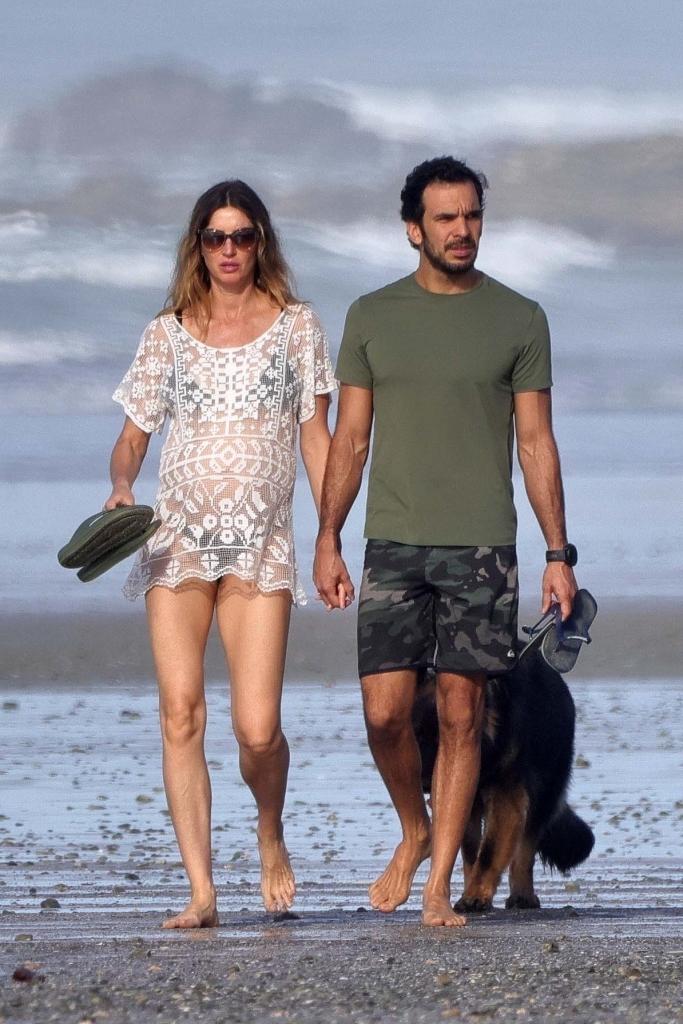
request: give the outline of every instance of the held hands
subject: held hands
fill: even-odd
[[[578,588],[573,569],[564,562],[548,562],[543,576],[542,589],[542,600],[541,613],[546,614],[554,600],[560,604],[563,622],[571,613],[573,600]]]
[[[112,488],[111,494],[102,507],[106,511],[123,506],[131,506],[135,504],[135,500],[130,486],[123,484],[118,484]]]
[[[349,575],[345,564],[341,556],[338,543],[334,537],[323,536],[318,538],[313,569],[313,579],[320,598],[327,610],[344,609],[352,603],[355,595],[354,587]]]

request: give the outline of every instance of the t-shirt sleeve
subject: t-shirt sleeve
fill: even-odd
[[[336,377],[342,383],[357,386],[369,389],[373,389],[373,378],[367,357],[366,346],[366,338],[363,328],[360,304],[358,300],[350,306],[347,315],[336,367]]]
[[[158,318],[145,327],[134,360],[113,395],[113,400],[122,406],[127,416],[146,433],[161,432],[172,401],[173,357],[171,347],[162,324]]]
[[[546,316],[542,308],[537,305],[534,310],[524,343],[514,365],[512,375],[512,392],[517,392],[541,390],[552,387],[550,334]]]
[[[300,321],[295,328],[296,333],[297,357],[301,386],[297,416],[298,422],[302,423],[310,419],[315,415],[316,407],[315,396],[335,391],[337,386],[329,354],[326,334],[315,311],[308,306],[304,306],[300,315]]]

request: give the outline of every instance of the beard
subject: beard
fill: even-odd
[[[450,263],[432,248],[426,235],[423,232],[423,250],[426,257],[434,269],[438,270],[447,275],[453,277],[464,275],[473,269],[477,255],[477,250],[475,246],[472,251],[471,259],[455,264]]]

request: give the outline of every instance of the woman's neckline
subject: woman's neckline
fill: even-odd
[[[187,337],[196,344],[204,348],[219,352],[239,351],[250,347],[258,343],[271,332],[285,315],[289,311],[290,307],[285,307],[272,322],[263,332],[253,339],[240,345],[218,346],[211,345],[197,338],[192,334],[188,330],[175,313],[168,314],[174,322]]]

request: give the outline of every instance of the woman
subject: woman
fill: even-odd
[[[214,611],[230,673],[232,722],[239,749],[240,769],[256,800],[263,903],[269,911],[286,910],[295,896],[295,883],[283,835],[282,816],[290,753],[281,728],[280,704],[291,604],[304,596],[296,579],[292,524],[297,428],[305,467],[317,508],[330,438],[327,421],[329,396],[335,385],[324,335],[314,311],[294,298],[286,266],[265,205],[247,184],[234,179],[213,186],[198,199],[181,242],[167,308],[145,329],[134,361],[114,395],[127,415],[110,460],[113,489],[104,508],[134,504],[132,488],[146,453],[151,432],[160,431],[168,414],[172,424],[162,452],[156,512],[163,524],[138,557],[123,591],[131,598],[145,593],[152,648],[159,685],[164,781],[170,812],[192,892],[185,911],[163,922],[166,928],[213,927],[218,923],[210,853],[211,790],[203,746],[206,717],[202,661]]]

